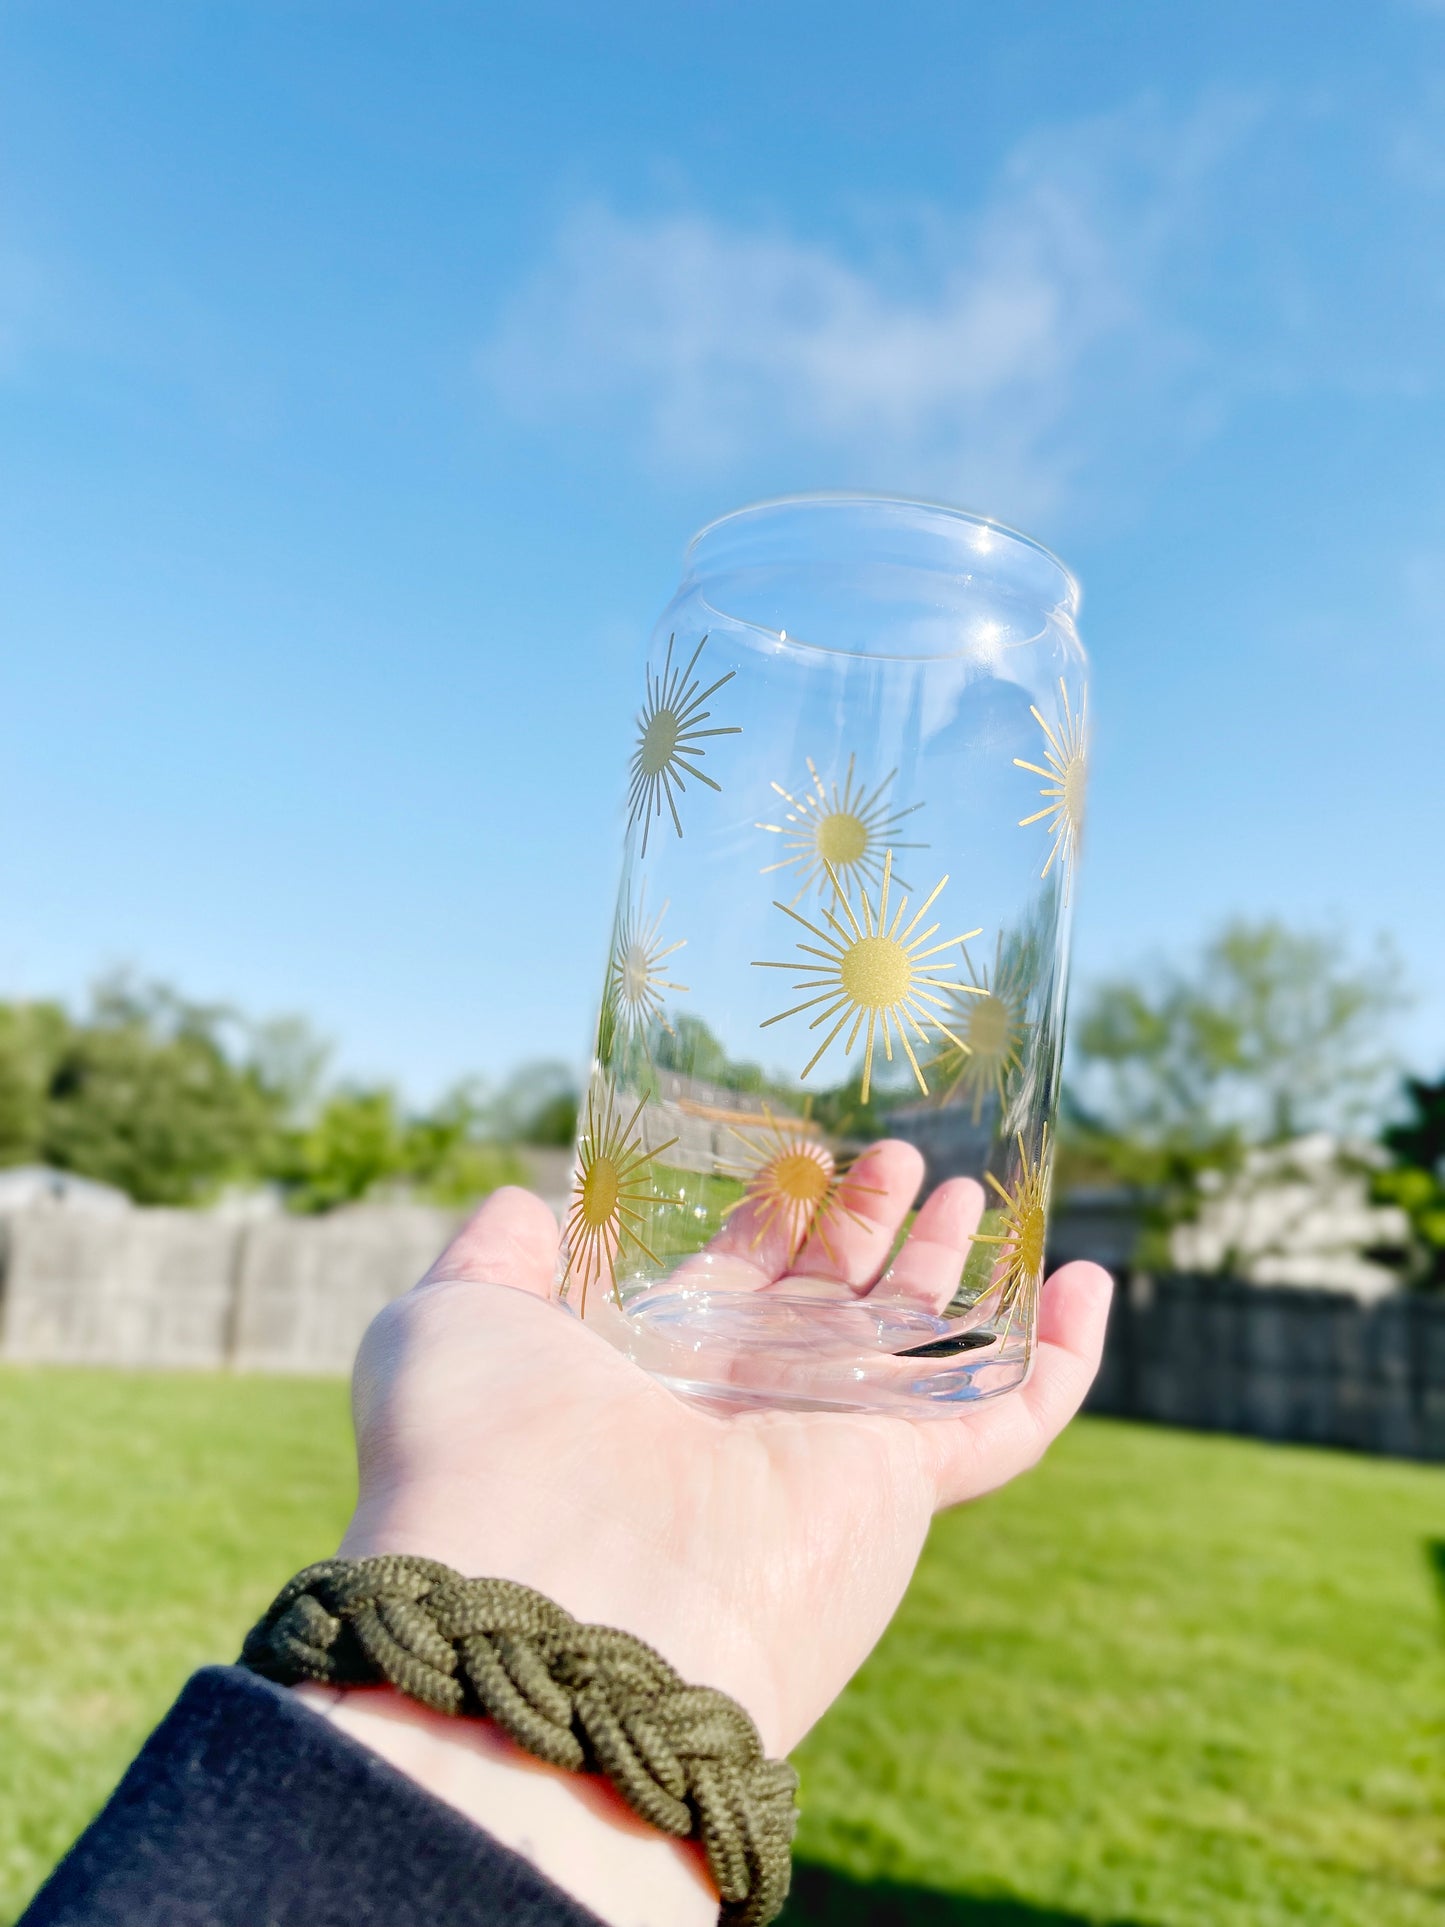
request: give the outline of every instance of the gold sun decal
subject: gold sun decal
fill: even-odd
[[[814,885],[825,880],[828,866],[847,884],[858,877],[876,886],[882,879],[884,847],[918,849],[926,844],[896,842],[895,832],[907,817],[923,807],[920,802],[905,810],[893,810],[885,798],[898,773],[895,768],[870,792],[855,776],[856,756],[850,755],[843,783],[825,784],[811,757],[806,761],[812,785],[796,797],[775,780],[770,787],[791,806],[781,823],[757,823],[758,828],[781,836],[787,855],[764,867],[762,875],[792,868],[800,886],[790,902],[795,906]],[[899,877],[901,888],[910,887]]]
[[[867,1025],[860,1100],[868,1102],[877,1032],[881,1029],[887,1061],[893,1062],[893,1029],[925,1096],[929,1088],[907,1031],[910,1025],[921,1041],[929,1042],[928,1025],[958,1044],[937,1013],[948,1002],[943,993],[960,987],[944,978],[950,965],[926,961],[980,934],[977,929],[924,948],[939,927],[937,921],[920,932],[917,928],[949,880],[945,874],[906,927],[902,927],[909,898],[902,896],[889,924],[892,851],[885,856],[876,912],[861,889],[856,913],[832,864],[823,866],[845,920],[824,909],[825,928],[807,920],[786,904],[774,903],[819,942],[811,944],[798,940],[798,951],[822,961],[760,962],[755,966],[799,971],[794,987],[815,993],[802,1003],[763,1021],[763,1028],[823,1005],[809,1025],[810,1030],[837,1019],[799,1076],[806,1078],[851,1019],[852,1026],[843,1049],[848,1054]]]
[[[1087,688],[1082,692],[1078,717],[1074,717],[1063,677],[1059,682],[1065,721],[1059,729],[1052,728],[1035,705],[1030,711],[1046,736],[1045,767],[1015,758],[1014,765],[1046,779],[1040,795],[1046,799],[1045,807],[1019,821],[1022,828],[1047,819],[1046,830],[1053,840],[1041,874],[1046,878],[1056,859],[1061,860],[1067,900],[1072,868],[1078,856],[1082,836],[1087,780]]]
[[[978,1124],[986,1098],[993,1094],[1003,1109],[1009,1077],[1021,1068],[1023,1046],[1026,1036],[1027,978],[1017,958],[1003,960],[1001,940],[993,971],[976,971],[965,950],[965,967],[974,982],[960,986],[947,1013],[950,1028],[958,1033],[958,1043],[946,1045],[929,1067],[936,1068],[945,1081],[942,1095],[971,1101],[973,1123]]]
[[[587,1288],[607,1271],[618,1305],[617,1258],[631,1247],[656,1264],[660,1262],[638,1233],[645,1219],[638,1206],[656,1201],[652,1184],[651,1161],[677,1141],[675,1137],[648,1151],[637,1126],[648,1097],[645,1093],[625,1123],[609,1087],[602,1103],[593,1088],[588,1091],[585,1116],[579,1138],[573,1195],[562,1232],[568,1258],[560,1289],[564,1298],[575,1275],[581,1286],[581,1313],[585,1316]]]
[[[669,906],[666,901],[649,923],[645,914],[645,882],[635,905],[629,904],[619,923],[605,983],[599,1039],[599,1054],[609,1059],[614,1038],[618,1030],[626,1037],[644,1037],[655,1020],[671,1033],[665,1014],[661,991],[686,991],[689,986],[664,978],[664,961],[685,946],[685,938],[664,946],[659,939],[662,922]]]
[[[643,825],[642,855],[646,854],[651,825],[666,804],[679,838],[683,832],[674,797],[685,789],[683,772],[718,792],[721,785],[702,772],[695,761],[706,753],[700,745],[705,738],[741,732],[740,726],[701,728],[712,712],[702,707],[736,672],[730,671],[701,692],[693,671],[708,638],[704,635],[684,670],[673,666],[674,637],[670,636],[662,673],[655,678],[649,666],[646,672],[646,698],[637,718],[638,742],[632,758],[629,791],[629,829],[640,820]]]
[[[1006,1339],[1020,1305],[1030,1309],[1036,1302],[1043,1271],[1049,1180],[1048,1124],[1044,1126],[1038,1162],[1032,1164],[1021,1132],[1017,1139],[1020,1157],[1020,1176],[1010,1191],[989,1171],[987,1181],[1001,1201],[1002,1231],[989,1234],[975,1233],[974,1242],[1001,1246],[989,1290],[999,1289],[998,1309],[1007,1315],[1001,1340]]]
[[[838,1263],[827,1234],[843,1216],[863,1228],[867,1223],[841,1195],[848,1164],[837,1161],[807,1118],[777,1120],[765,1104],[762,1110],[766,1124],[746,1129],[728,1127],[743,1146],[747,1158],[740,1166],[720,1164],[723,1173],[744,1180],[744,1193],[723,1213],[726,1218],[746,1204],[757,1208],[757,1227],[751,1245],[755,1249],[777,1224],[782,1224],[787,1236],[787,1263],[791,1265],[810,1233],[816,1232],[830,1263]],[[874,1187],[852,1185],[850,1192],[882,1194]]]

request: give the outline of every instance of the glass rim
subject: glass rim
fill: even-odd
[[[700,546],[720,529],[749,517],[783,509],[844,507],[916,510],[939,521],[983,529],[1034,554],[1056,570],[1064,589],[1058,605],[1075,616],[1082,602],[1082,587],[1071,569],[1049,546],[1022,530],[984,512],[924,498],[874,491],[818,490],[761,498],[716,516],[696,531],[684,548],[684,574],[689,573]]]

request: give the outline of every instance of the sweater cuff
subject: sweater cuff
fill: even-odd
[[[37,1895],[17,1927],[336,1927],[599,1927],[598,1919],[521,1858],[307,1707],[297,1696],[240,1668],[217,1666],[194,1674],[107,1804]]]

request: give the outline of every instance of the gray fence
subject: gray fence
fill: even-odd
[[[348,1372],[360,1337],[375,1312],[419,1278],[450,1236],[455,1215],[421,1206],[359,1207],[319,1219],[275,1218],[246,1223],[184,1210],[132,1210],[111,1217],[39,1206],[0,1217],[0,1357],[28,1361],[330,1373]]]
[[[319,1219],[275,1218],[246,1223],[183,1210],[132,1210],[105,1216],[41,1205],[0,1215],[0,1356],[14,1360],[320,1373],[346,1373],[364,1328],[379,1308],[416,1281],[451,1234],[453,1215],[416,1205],[360,1206]],[[1190,1427],[1445,1460],[1445,1301],[1397,1296],[1368,1307],[1337,1293],[1254,1287],[1208,1278],[1135,1276],[1116,1294],[1102,1371],[1088,1403],[1096,1411]]]
[[[1401,1295],[1366,1305],[1338,1293],[1241,1285],[1224,1279],[1177,1277],[1129,1279],[1116,1296],[1101,1372],[1088,1401],[1089,1410],[1200,1429],[1226,1431],[1277,1440],[1315,1443],[1431,1460],[1445,1459],[1445,1300]]]

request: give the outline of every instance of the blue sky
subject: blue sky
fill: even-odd
[[[1389,931],[1420,994],[1404,1042],[1428,1066],[1445,1054],[1445,6],[1300,4],[730,5],[223,4],[14,0],[0,14],[0,937],[0,994],[78,993],[97,970],[122,961],[257,1011],[304,1010],[336,1041],[340,1066],[429,1094],[460,1072],[581,1046],[600,972],[640,651],[694,527],[740,501],[801,488],[881,488],[981,506],[1055,546],[1084,580],[1083,632],[1095,661],[1096,769],[1076,953],[1086,976],[1190,944],[1229,912],[1276,913],[1359,946]]]

